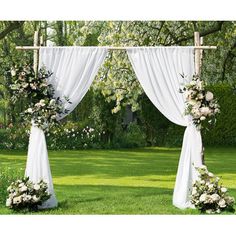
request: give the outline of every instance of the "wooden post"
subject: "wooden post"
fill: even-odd
[[[33,62],[34,72],[35,70],[35,75],[37,78],[38,66],[38,58],[39,52],[38,50],[34,50]],[[35,31],[34,36],[34,47],[39,46],[38,44],[39,36],[39,32],[37,31]]]
[[[195,50],[195,72],[197,76],[200,76],[201,72],[202,59],[203,55],[203,51],[202,49],[199,49]],[[202,46],[203,42],[203,37],[200,38],[200,36],[199,32],[194,32],[194,45],[197,46]],[[204,147],[202,144],[202,149],[201,154],[202,164],[205,165]]]
[[[195,50],[195,71],[196,75],[200,76],[200,72],[201,60],[201,50]],[[201,42],[200,41],[200,36],[199,32],[194,32],[194,46],[200,46]]]

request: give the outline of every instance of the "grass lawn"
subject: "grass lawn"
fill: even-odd
[[[60,205],[57,209],[41,211],[33,214],[198,214],[197,210],[190,209],[186,210],[182,210],[175,208],[172,204],[172,197],[180,150],[175,148],[143,148],[145,149],[119,150],[88,150],[66,151],[49,151],[49,155],[54,184],[55,192]],[[223,184],[230,189],[230,194],[236,198],[236,148],[206,148],[205,158],[209,170],[217,175],[222,177]],[[26,160],[26,152],[14,151],[0,151],[0,165],[13,166],[24,169]],[[13,214],[4,205],[0,205],[0,214]]]

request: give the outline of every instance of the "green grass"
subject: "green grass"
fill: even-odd
[[[55,190],[59,205],[57,209],[41,211],[33,214],[200,214],[197,210],[190,209],[184,210],[179,210],[172,205],[172,197],[180,150],[175,148],[143,148],[145,149],[122,150],[91,150],[69,151],[50,151],[49,155]],[[222,183],[230,189],[230,194],[236,198],[236,148],[206,148],[206,153],[205,157],[209,170],[217,175],[222,177]],[[12,151],[0,151],[0,165],[21,168],[25,166],[26,158],[26,152]],[[4,205],[0,205],[0,214],[12,214],[13,212],[7,209]]]

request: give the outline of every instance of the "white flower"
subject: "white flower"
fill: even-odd
[[[200,119],[202,121],[206,119],[206,117],[205,116],[201,116]]]
[[[27,191],[27,187],[25,185],[20,188],[20,192],[22,192]]]
[[[32,197],[30,196],[32,195],[26,195],[25,199],[27,200],[25,201],[30,201]]]
[[[208,91],[207,92],[205,96],[207,101],[211,101],[212,100],[214,96],[212,95],[214,94]]]
[[[204,185],[205,184],[205,180],[201,180],[200,183],[200,184]]]
[[[41,99],[39,103],[40,103],[41,106],[45,106],[45,100],[43,99]]]
[[[223,187],[221,188],[221,192],[226,193],[227,192],[227,188]]]
[[[200,98],[200,100],[204,98],[203,94],[201,93],[200,92],[197,96],[199,100]]]
[[[197,190],[196,187],[193,187],[192,191],[192,195],[196,195],[197,194]]]
[[[24,183],[20,183],[19,186],[19,187],[23,187],[24,185]]]
[[[214,178],[214,174],[210,172],[209,171],[208,176],[212,178],[213,176]]]
[[[56,100],[55,99],[51,99],[49,105],[54,106],[56,102]]]
[[[14,197],[13,200],[13,204],[17,204],[21,203],[22,199],[21,200],[21,196],[17,197]]]
[[[213,189],[214,187],[214,185],[212,184],[210,184],[208,185],[209,189]]]
[[[210,111],[211,110],[207,107],[202,107],[201,109],[200,107],[200,111],[203,115],[207,116],[205,115],[209,115],[208,114]]]
[[[199,199],[200,202],[202,202],[206,201],[207,197],[207,193],[206,195],[205,193],[201,195]]]
[[[212,214],[214,211],[211,209],[207,209],[206,212],[208,214]]]
[[[7,207],[11,206],[12,202],[12,201],[9,197],[6,201],[6,205]]]
[[[7,189],[7,190],[9,193],[11,189],[12,189],[10,185]]]
[[[35,190],[39,190],[40,189],[40,185],[38,184],[34,184],[34,188]]]
[[[193,99],[192,99],[188,101],[189,104],[193,106],[198,103],[197,102],[197,101]]]
[[[16,75],[16,72],[13,68],[11,71],[11,75],[14,76]]]
[[[221,208],[222,208],[226,207],[226,203],[224,199],[221,199],[218,204]]]
[[[211,195],[212,200],[215,201],[219,201],[220,200],[220,196],[217,194],[215,193]]]
[[[192,80],[190,83],[190,85],[196,85],[196,81]]]
[[[37,202],[41,199],[35,195],[34,194],[32,198],[34,202]]]
[[[32,108],[28,108],[27,111],[28,113],[32,114],[33,113],[33,109]]]

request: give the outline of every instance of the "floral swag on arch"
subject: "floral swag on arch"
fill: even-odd
[[[219,106],[212,93],[205,90],[205,84],[198,76],[194,76],[194,47],[157,47],[155,48],[132,48],[126,49],[128,56],[138,80],[151,101],[162,114],[174,123],[186,127],[176,180],[173,199],[173,204],[179,208],[195,207],[204,212],[217,212],[229,208],[232,204],[232,199],[224,204],[222,202],[226,192],[222,195],[217,181],[216,187],[209,190],[209,181],[196,182],[202,178],[199,169],[202,165],[201,159],[202,143],[200,130],[216,120],[215,116],[219,113]],[[25,174],[32,182],[37,183],[42,179],[48,184],[49,200],[42,204],[41,208],[51,208],[57,206],[57,201],[54,193],[44,132],[55,125],[78,105],[88,90],[108,52],[107,48],[91,47],[40,47],[40,57],[39,70],[36,77],[31,66],[19,69],[14,69],[9,73],[15,81],[11,87],[13,91],[13,100],[23,97],[30,101],[30,107],[22,114],[29,124],[33,119],[30,137],[26,170]],[[181,74],[189,75],[184,80],[184,87],[180,88],[183,81]],[[196,189],[200,182],[201,186]]]

